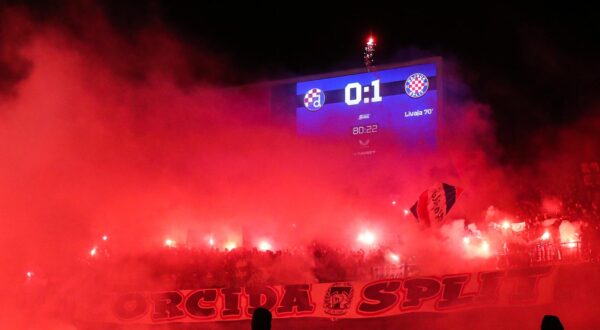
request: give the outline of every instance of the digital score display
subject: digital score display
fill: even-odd
[[[438,101],[438,75],[436,62],[363,73],[300,82],[296,83],[296,126],[298,134],[306,136],[320,136],[347,140],[358,148],[356,154],[374,154],[380,145],[392,143],[399,145],[404,149],[417,148],[435,148],[436,144]]]

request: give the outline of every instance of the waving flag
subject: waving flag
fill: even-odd
[[[418,220],[420,222],[428,226],[441,223],[452,207],[461,193],[462,193],[462,189],[445,183],[440,183],[423,192],[416,203],[411,208],[411,212]]]

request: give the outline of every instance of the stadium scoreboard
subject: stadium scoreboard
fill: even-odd
[[[300,78],[294,82],[294,98],[293,102],[294,120],[297,133],[302,136],[332,139],[349,143],[354,146],[356,155],[367,155],[374,154],[384,145],[398,146],[404,150],[417,149],[422,151],[435,149],[437,145],[438,116],[440,97],[439,93],[441,82],[439,73],[440,59],[435,58],[407,65],[401,64],[368,72],[342,72],[306,79]],[[290,111],[290,101],[286,107]],[[292,92],[287,88],[287,93]]]

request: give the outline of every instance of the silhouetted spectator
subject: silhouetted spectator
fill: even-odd
[[[272,315],[270,311],[264,308],[257,308],[253,313],[251,326],[252,330],[269,330],[271,329],[271,325]]]
[[[564,328],[558,317],[553,315],[545,315],[542,320],[541,326],[541,330],[564,330]]]

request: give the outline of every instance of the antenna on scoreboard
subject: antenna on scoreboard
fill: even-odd
[[[370,72],[374,70],[374,56],[375,48],[376,44],[375,39],[372,34],[370,34],[365,45],[364,49],[363,58],[365,66],[368,72]]]

